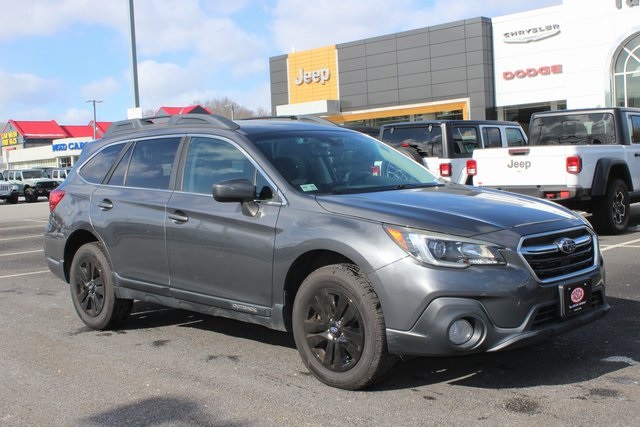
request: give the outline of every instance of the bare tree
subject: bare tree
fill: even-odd
[[[226,97],[209,100],[202,102],[198,101],[193,103],[209,108],[214,114],[218,114],[230,119],[239,119],[263,116],[267,116],[271,114],[265,109],[260,107],[255,111],[240,105],[233,100],[227,97]]]

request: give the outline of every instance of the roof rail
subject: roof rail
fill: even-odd
[[[220,129],[237,130],[240,126],[236,123],[222,116],[213,114],[181,114],[177,115],[161,115],[157,116],[124,120],[112,123],[103,137],[110,136],[121,133],[127,133],[153,126],[163,126],[167,127],[183,125],[209,125]]]
[[[328,125],[337,126],[337,124],[328,120],[324,118],[312,115],[284,115],[282,116],[267,116],[251,117],[246,120],[295,120],[315,123]]]

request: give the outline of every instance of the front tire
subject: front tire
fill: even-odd
[[[592,221],[595,229],[601,234],[620,234],[626,231],[629,223],[630,209],[630,203],[627,186],[623,180],[619,179],[613,179],[608,183],[606,192],[604,196],[594,199],[593,213],[593,217]]]
[[[73,304],[76,311],[83,322],[92,329],[100,330],[109,329],[127,318],[132,308],[133,300],[116,298],[113,287],[111,267],[99,243],[87,243],[79,248],[72,261],[70,275],[70,287]]]
[[[356,266],[349,264],[337,264],[323,267],[310,274],[303,282],[295,298],[292,317],[294,339],[302,360],[312,374],[323,383],[334,387],[351,390],[364,388],[379,380],[393,365],[395,358],[388,354],[384,319],[378,298],[369,282]]]
[[[24,197],[26,202],[31,203],[36,202],[38,198],[38,197],[34,188],[30,187],[24,189]]]

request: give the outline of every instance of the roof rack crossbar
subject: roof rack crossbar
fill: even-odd
[[[232,130],[237,130],[240,126],[236,123],[222,116],[213,114],[182,114],[178,115],[163,115],[141,118],[137,118],[119,121],[111,124],[104,136],[109,136],[120,133],[126,133],[141,129],[150,126],[167,126],[190,125],[209,125],[218,128]]]

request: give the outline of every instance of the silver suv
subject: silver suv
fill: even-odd
[[[131,313],[134,300],[149,301],[263,325],[272,329],[292,331],[300,356],[310,371],[322,382],[343,389],[361,389],[381,378],[401,355],[448,356],[497,351],[534,343],[593,321],[608,313],[603,262],[596,234],[580,216],[551,202],[445,182],[417,163],[382,142],[353,130],[292,120],[229,120],[213,115],[187,115],[161,119],[130,120],[113,124],[103,139],[86,145],[77,165],[50,197],[50,219],[45,231],[45,257],[52,272],[70,284],[71,298],[79,316],[88,327],[101,330],[114,327]]]
[[[43,196],[48,198],[50,192],[58,186],[58,182],[47,177],[41,169],[23,169],[21,170],[8,170],[6,173],[5,178],[8,182],[17,186],[19,195],[24,197],[26,202],[31,203],[37,201],[39,197]]]

